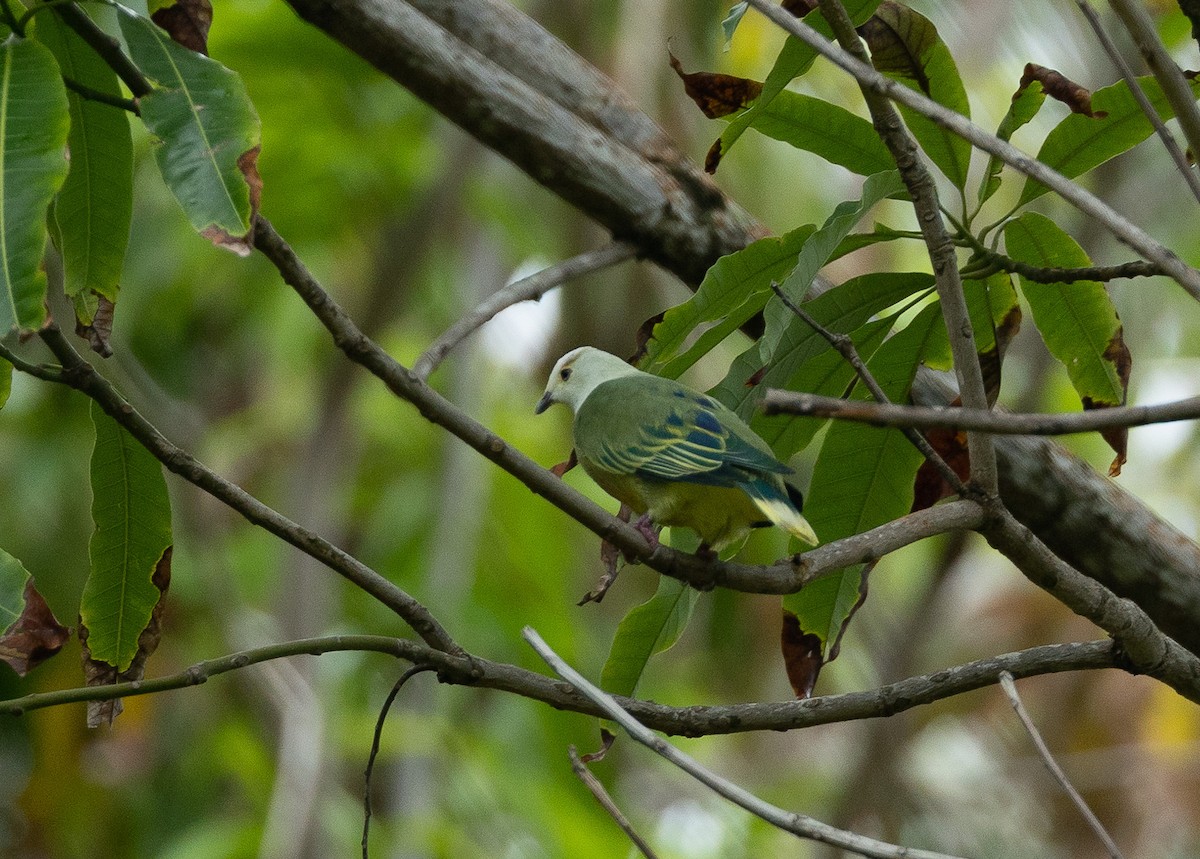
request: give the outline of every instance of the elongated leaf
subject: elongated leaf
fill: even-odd
[[[899,430],[877,428],[849,422],[833,422],[815,464],[805,514],[824,543],[864,531],[908,513],[913,497],[913,479],[922,457]],[[881,345],[867,365],[892,401],[904,401],[919,363],[927,355],[943,355],[949,348],[939,306],[935,303],[924,309],[906,328]],[[856,566],[837,574],[825,577],[784,598],[784,608],[797,616],[802,632],[817,635],[827,649],[845,621],[858,596],[862,567]],[[870,395],[858,386],[852,397],[866,399]]]
[[[732,120],[714,145],[706,164],[706,169],[713,173],[721,158],[728,153],[736,141],[788,84],[811,66],[817,55],[808,45],[793,37],[788,37],[771,71],[765,81],[761,95],[747,110]],[[848,0],[843,4],[856,25],[860,24],[872,15],[881,0]],[[831,30],[819,12],[814,12],[805,17],[805,21],[828,38],[832,36]]]
[[[1032,282],[1021,277],[1021,290],[1029,304],[1034,320],[1050,351],[1067,369],[1069,377],[1080,396],[1098,405],[1120,405],[1125,398],[1125,381],[1120,359],[1114,354],[1123,351],[1120,320],[1103,285],[1095,281],[1078,281],[1068,284],[1044,284]],[[1008,254],[1015,259],[1043,267],[1083,267],[1091,264],[1087,255],[1077,243],[1048,218],[1030,211],[1006,225],[1005,238]]]
[[[0,357],[0,408],[2,408],[7,402],[11,392],[11,385],[13,368],[12,364]]]
[[[678,580],[660,575],[657,591],[651,599],[631,610],[620,623],[601,675],[601,685],[604,690],[615,695],[633,695],[649,658],[675,644],[690,618],[699,593]]]
[[[1009,109],[997,129],[996,136],[1002,140],[1009,141],[1015,132],[1032,120],[1044,103],[1046,96],[1042,82],[1031,78],[1027,80],[1023,77],[1020,86],[1013,96]],[[993,155],[989,157],[983,180],[979,185],[978,201],[981,205],[998,190],[1001,184],[1000,175],[1005,163]]]
[[[794,317],[775,351],[773,364],[764,363],[757,343],[736,358],[725,378],[711,393],[750,422],[754,422],[759,391],[769,387],[784,387],[805,363],[829,348],[827,342],[799,318]],[[899,273],[885,272],[871,274],[852,279],[805,303],[805,309],[819,322],[834,332],[847,333],[860,327],[872,316],[917,293],[931,289],[934,277],[925,273]]]
[[[66,145],[70,121],[67,99],[55,59],[44,46],[31,40],[10,37],[0,45],[0,337],[16,326],[26,331],[40,327],[45,319],[46,277],[40,268],[47,238],[46,210],[67,175]]]
[[[1110,86],[1097,90],[1092,94],[1091,106],[1098,116],[1091,117],[1078,113],[1069,114],[1048,134],[1037,156],[1038,160],[1052,167],[1067,178],[1075,178],[1133,147],[1147,138],[1154,131],[1123,80]],[[1158,84],[1151,76],[1136,79],[1161,118],[1168,119],[1174,116],[1174,112]],[[1050,189],[1029,177],[1024,186],[1018,203],[1022,206],[1045,193]],[[1192,81],[1193,94],[1200,92],[1200,82]]]
[[[895,163],[870,122],[844,108],[821,99],[784,90],[755,114],[751,127],[764,135],[817,155],[852,172],[865,176],[893,169]]]
[[[97,435],[91,464],[92,508],[95,530],[90,544],[91,568],[81,599],[80,618],[91,660],[114,667],[118,672],[128,669],[139,651],[139,640],[163,594],[153,580],[171,545],[171,512],[161,465],[118,424],[93,404],[92,417]]]
[[[781,291],[794,303],[801,303],[819,270],[825,265],[841,243],[862,217],[881,200],[904,192],[904,185],[897,170],[889,170],[868,177],[864,182],[861,199],[840,203],[823,225],[802,247],[795,267],[781,285]],[[789,326],[796,321],[795,315],[776,295],[769,299],[765,309],[765,331],[760,341],[760,354],[765,364],[773,363],[775,351]]]
[[[905,85],[924,94],[945,107],[969,118],[970,110],[968,98],[952,56],[940,38],[933,23],[907,6],[886,0],[861,30],[871,51],[872,61],[878,71]],[[969,143],[904,105],[898,105],[906,124],[931,161],[960,189],[965,187],[969,168],[971,148]]]
[[[122,8],[119,21],[133,58],[143,72],[157,84],[155,91],[139,100],[143,122],[161,142],[155,153],[162,176],[195,228],[213,242],[244,255],[250,252],[248,240],[253,216],[257,209],[260,182],[256,166],[260,137],[259,121],[240,77],[218,63],[176,43],[154,23]]]
[[[727,50],[735,32],[743,17],[748,8],[748,4],[747,0],[741,0],[741,2],[734,3],[730,8],[726,16],[721,23],[725,44],[725,49]]]
[[[115,303],[128,241],[132,212],[132,143],[128,120],[123,110],[68,91],[71,125],[69,138],[70,170],[54,205],[56,238],[63,260],[66,294],[74,299],[77,317],[84,326],[93,323],[97,294]],[[63,75],[113,97],[122,95],[117,76],[98,54],[55,15],[44,14],[37,17],[37,37],[53,52]]]
[[[722,257],[710,268],[700,286],[689,300],[669,310],[654,328],[642,366],[645,370],[674,378],[701,356],[703,352],[684,362],[672,362],[688,337],[698,325],[722,319],[731,320],[725,336],[760,311],[770,293],[770,282],[782,278],[795,264],[801,248],[815,230],[815,225],[806,225],[793,230],[781,237],[769,237],[758,240],[741,250]]]
[[[59,623],[36,588],[33,579],[18,559],[0,549],[0,660],[9,664],[20,677],[59,651],[70,635],[70,630]]]

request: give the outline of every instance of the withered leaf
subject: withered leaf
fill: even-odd
[[[949,428],[934,428],[923,433],[931,445],[964,483],[970,477],[970,464],[965,433]],[[914,482],[914,498],[910,513],[932,507],[937,501],[954,494],[954,490],[930,462],[926,461],[918,469]],[[961,407],[961,399],[956,399],[952,405]]]
[[[114,354],[110,343],[115,307],[114,303],[104,296],[94,292],[97,302],[97,306],[90,324],[84,324],[76,319],[76,334],[87,340],[91,349],[102,357],[107,358]]]
[[[252,253],[254,245],[254,233],[260,208],[263,183],[257,167],[257,160],[262,147],[257,145],[238,156],[237,165],[248,186],[251,210],[249,222],[251,227],[244,236],[237,236],[215,226],[209,226],[200,231],[201,235],[218,247],[222,247],[244,258]]]
[[[36,589],[33,580],[29,579],[25,584],[23,595],[24,605],[21,615],[0,635],[0,660],[4,661],[20,676],[24,676],[31,670],[58,652],[69,638],[71,631],[57,620],[42,596]]]
[[[788,678],[796,697],[802,700],[811,697],[821,668],[823,664],[821,639],[815,633],[807,633],[802,630],[797,616],[790,611],[784,610],[782,619],[781,636],[781,649]]]
[[[642,359],[646,356],[648,345],[652,338],[655,327],[664,320],[666,311],[664,310],[645,320],[639,327],[635,336],[635,353],[627,360],[631,365],[638,366]]]
[[[1105,349],[1103,357],[1114,365],[1122,390],[1121,403],[1098,403],[1089,397],[1081,397],[1083,408],[1087,410],[1124,405],[1131,372],[1132,360],[1131,354],[1123,338],[1123,326],[1117,329]],[[1123,466],[1127,461],[1128,427],[1118,427],[1099,431],[1101,435],[1114,451],[1116,455],[1109,468],[1109,477],[1120,476]]]
[[[797,18],[802,18],[819,7],[819,0],[782,0],[781,7]]]
[[[859,584],[857,599],[843,621],[833,642],[827,650],[826,663],[831,662],[837,658],[840,653],[841,644],[846,631],[854,616],[865,603],[869,593],[869,577],[878,561],[872,561],[863,566]]]
[[[138,649],[128,669],[119,673],[115,666],[106,662],[92,659],[88,642],[88,628],[80,621],[79,636],[82,647],[82,659],[86,685],[97,686],[143,679],[146,660],[158,647],[162,634],[162,619],[167,591],[170,585],[172,548],[168,546],[155,568],[151,580],[159,592],[159,598],[152,611],[150,621],[138,638]],[[115,718],[123,712],[123,703],[118,697],[110,700],[89,702],[87,706],[87,726],[91,728],[112,724]]]
[[[707,174],[712,175],[716,172],[723,157],[722,144],[721,138],[717,138],[706,153],[704,161],[704,170]]]
[[[929,20],[898,3],[884,0],[873,15],[858,28],[858,32],[867,44],[873,65],[880,72],[913,79],[925,94],[930,94],[929,80],[925,71],[926,55],[937,42],[937,30]]]
[[[699,72],[685,73],[677,57],[669,52],[669,62],[684,84],[685,92],[708,118],[718,118],[740,111],[760,95],[763,87],[761,82],[720,73]]]
[[[594,752],[588,753],[580,756],[580,759],[583,763],[588,764],[603,760],[605,756],[614,744],[616,739],[616,735],[606,727],[601,727],[600,731],[601,741],[601,747]]]
[[[151,19],[169,34],[174,41],[198,53],[207,55],[207,36],[212,22],[213,12],[210,0],[175,0],[174,4],[151,12]]]
[[[1092,118],[1103,119],[1108,115],[1106,111],[1093,111],[1091,105],[1091,91],[1072,81],[1057,71],[1034,63],[1027,63],[1018,88],[1018,96],[1033,80],[1040,82],[1046,94],[1068,106],[1072,112],[1081,114]]]

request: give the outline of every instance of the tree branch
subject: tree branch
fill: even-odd
[[[894,683],[869,691],[778,702],[688,707],[674,707],[628,698],[619,698],[621,705],[647,726],[673,735],[698,736],[768,730],[782,731],[852,720],[888,717],[905,710],[996,684],[1001,671],[1008,671],[1017,678],[1061,672],[1122,667],[1121,657],[1110,640],[1080,643],[1048,645],[988,658]],[[595,716],[603,715],[599,708],[565,684],[522,668],[469,655],[456,656],[411,640],[372,635],[355,635],[302,639],[260,647],[201,662],[175,674],[153,679],[42,692],[0,702],[0,714],[20,716],[32,711],[67,704],[137,696],[200,685],[212,677],[273,659],[345,651],[378,652],[438,671],[439,682],[494,689],[550,704],[554,708]]]
[[[136,410],[114,387],[77,353],[54,324],[41,330],[40,336],[62,364],[63,370],[59,381],[90,397],[166,467],[243,515],[246,519],[273,534],[338,573],[395,612],[425,641],[438,649],[456,652],[460,650],[448,633],[424,606],[396,585],[352,556],[283,516],[235,484],[219,476],[166,438]]]
[[[657,859],[657,855],[645,840],[637,832],[598,779],[590,770],[579,755],[574,745],[569,745],[568,752],[573,771],[602,807],[631,841],[639,852],[647,859]]]
[[[1012,675],[1003,671],[1000,676],[1000,684],[1019,718],[1032,740],[1039,755],[1051,774],[1079,811],[1089,826],[1105,846],[1111,859],[1123,859],[1121,852],[1100,821],[1068,779],[1051,754],[1045,742],[1025,708],[1017,691]]]
[[[1063,435],[1126,427],[1132,427],[1200,418],[1200,397],[1153,405],[1116,407],[1064,414],[1019,414],[1000,411],[944,407],[926,407],[891,404],[887,405],[770,388],[762,399],[762,408],[766,415],[787,414],[841,419],[889,427],[907,427],[920,429],[945,428],[1012,435]]]
[[[956,249],[941,214],[936,186],[920,155],[915,141],[902,122],[896,108],[887,97],[860,80],[859,85],[877,132],[895,161],[911,197],[917,220],[928,251],[953,357],[954,367],[964,406],[985,410],[989,407],[974,335],[958,268]],[[980,433],[968,433],[967,440],[972,482],[989,497],[998,493],[997,465],[991,438]],[[866,51],[841,0],[820,0],[820,9],[844,50],[865,66],[869,60]],[[798,20],[784,11],[782,16],[793,23]],[[771,5],[772,10],[783,11]]]
[[[992,250],[965,233],[966,244],[972,249],[972,260],[981,260],[984,265],[978,268],[970,263],[963,272],[965,277],[969,271],[971,277],[984,276],[998,270],[1015,273],[1027,280],[1037,283],[1071,283],[1084,280],[1107,282],[1121,278],[1160,276],[1164,273],[1154,264],[1140,259],[1116,265],[1073,268],[1040,267],[1016,260]]]
[[[636,248],[628,243],[612,242],[608,246],[584,253],[511,283],[491,294],[470,312],[460,318],[431,344],[413,364],[413,373],[424,382],[451,351],[464,339],[504,309],[523,301],[540,299],[547,292],[573,279],[625,261],[636,255]]]
[[[901,847],[836,828],[806,815],[785,811],[760,799],[744,789],[704,767],[692,758],[660,738],[630,715],[614,699],[590,683],[556,654],[532,628],[526,626],[522,635],[553,670],[603,710],[605,715],[620,724],[633,739],[649,748],[721,796],[778,828],[804,838],[835,846],[859,855],[881,859],[952,859],[944,854],[912,848]]]
[[[1020,172],[1045,185],[1082,212],[1099,222],[1120,241],[1160,267],[1165,274],[1173,278],[1194,298],[1200,299],[1200,272],[1187,265],[1173,252],[1156,241],[1138,226],[1117,213],[1104,202],[1048,166],[970,122],[963,116],[940,105],[923,95],[890,79],[828,42],[810,27],[767,0],[748,0],[754,7],[775,23],[853,76],[863,85],[911,108],[980,149],[993,155]]]

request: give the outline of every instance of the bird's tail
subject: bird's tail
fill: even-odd
[[[757,479],[740,485],[756,505],[770,521],[806,544],[812,546],[818,545],[819,541],[811,526],[800,512],[799,492],[787,485],[780,486],[763,479]],[[798,501],[793,501],[793,490]]]

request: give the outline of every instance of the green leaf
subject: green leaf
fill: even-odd
[[[910,509],[913,498],[913,478],[923,458],[899,430],[877,428],[850,422],[833,422],[815,464],[805,514],[824,543],[850,536],[902,516]],[[866,363],[892,402],[904,401],[920,361],[928,354],[941,354],[949,348],[939,305],[935,302],[921,311],[908,326],[885,342]],[[856,566],[816,581],[784,599],[784,609],[795,613],[804,632],[816,634],[827,648],[845,621],[857,598],[862,566]],[[867,399],[871,396],[859,385],[851,396],[855,399]]]
[[[880,223],[875,223],[872,233],[853,233],[846,236],[830,256],[829,261],[831,262],[856,251],[875,244],[903,239],[920,240],[920,235],[906,231],[896,230]]]
[[[139,99],[142,118],[148,128],[161,142],[155,153],[162,176],[193,225],[205,237],[242,255],[250,254],[248,239],[257,202],[259,180],[256,165],[260,136],[260,123],[239,76],[211,59],[179,45],[152,22],[122,8],[118,20],[135,63],[157,86],[152,93]]]
[[[1008,142],[1016,131],[1032,120],[1045,102],[1046,96],[1042,82],[1036,79],[1031,79],[1020,87],[1014,95],[1008,111],[997,128],[996,137]],[[1000,174],[1005,163],[994,155],[989,157],[983,180],[979,185],[978,201],[981,206],[999,189],[1001,182]]]
[[[1147,138],[1154,130],[1123,80],[1110,86],[1097,90],[1092,94],[1091,105],[1095,113],[1107,112],[1103,118],[1073,113],[1064,118],[1047,136],[1037,156],[1039,160],[1068,178],[1080,176],[1119,154],[1123,153]],[[1136,79],[1162,120],[1170,119],[1174,112],[1158,84],[1151,76]],[[1050,189],[1029,177],[1024,185],[1018,205],[1024,205],[1045,193]],[[1192,81],[1193,94],[1200,92],[1200,82]]]
[[[95,529],[90,546],[91,570],[81,598],[80,619],[87,632],[87,644],[93,660],[114,666],[120,672],[129,667],[139,649],[139,638],[162,594],[151,578],[172,543],[169,499],[160,463],[93,402],[92,417],[97,437],[91,463],[92,511]]]
[[[817,55],[815,51],[806,44],[789,35],[771,71],[764,82],[763,90],[758,99],[729,123],[716,144],[717,160],[727,154],[740,136],[787,86],[794,79],[805,72],[811,66]],[[847,0],[843,4],[856,25],[860,24],[872,15],[881,0]],[[805,22],[828,38],[832,38],[832,32],[819,11],[806,16]]]
[[[759,391],[769,387],[783,387],[805,363],[829,348],[828,343],[799,318],[794,317],[774,353],[771,365],[763,360],[757,343],[736,358],[726,376],[710,393],[754,425]],[[850,280],[805,303],[806,310],[820,323],[834,332],[847,333],[859,328],[872,316],[919,292],[932,288],[934,280],[930,274],[882,272],[865,275]]]
[[[0,549],[0,661],[7,662],[20,677],[55,654],[70,637],[70,630],[59,623],[34,585],[33,579],[18,559]]]
[[[674,645],[689,621],[699,593],[682,582],[667,576],[660,576],[657,591],[651,599],[633,608],[620,622],[601,675],[601,686],[605,691],[615,695],[632,696],[650,658]]]
[[[128,119],[123,110],[67,91],[72,126],[69,134],[70,170],[54,205],[56,240],[63,258],[66,294],[75,300],[77,316],[84,325],[92,324],[97,294],[115,303],[129,236],[132,211],[132,143]],[[110,96],[122,95],[117,76],[98,54],[54,14],[42,14],[36,20],[36,37],[53,52],[63,75]]]
[[[40,327],[45,319],[46,277],[41,267],[47,236],[46,211],[67,174],[66,145],[70,122],[67,98],[57,65],[51,53],[38,42],[10,37],[0,45],[0,337],[16,326],[26,331]]]
[[[1093,406],[1115,406],[1124,402],[1128,373],[1128,352],[1124,345],[1120,320],[1103,284],[1095,281],[1043,284],[1020,277],[1020,287],[1049,351],[1066,367],[1070,380],[1084,402]],[[1087,255],[1074,240],[1048,218],[1038,213],[1028,212],[1005,225],[1006,252],[1014,259],[1041,267],[1085,267],[1091,264]]]
[[[864,182],[861,199],[841,202],[826,221],[802,247],[795,267],[780,286],[782,291],[794,304],[802,302],[816,275],[863,216],[881,200],[904,192],[905,187],[896,169],[870,175]],[[764,364],[773,363],[775,351],[789,326],[796,321],[794,313],[776,296],[771,296],[765,308],[765,331],[760,341],[760,353]]]
[[[743,17],[748,8],[748,4],[747,0],[742,0],[742,2],[738,2],[733,5],[721,23],[722,29],[724,36],[725,49],[727,50],[735,32]]]
[[[817,155],[832,163],[864,176],[894,169],[895,163],[869,121],[839,106],[817,98],[785,90],[781,92],[754,115],[751,127],[764,135]]]
[[[11,393],[11,386],[13,367],[7,360],[0,359],[0,408],[2,408],[7,402]]]
[[[952,56],[931,21],[913,10],[890,1],[881,3],[875,15],[863,28],[864,39],[871,48],[873,63],[878,71],[912,89],[921,92],[939,104],[966,117],[970,116],[969,100]],[[928,118],[903,105],[897,105],[907,126],[930,159],[961,191],[966,185],[972,148],[967,141],[943,128]]]
[[[704,323],[724,319],[726,336],[760,311],[770,295],[770,283],[784,276],[794,265],[801,248],[816,229],[815,225],[806,225],[793,230],[781,237],[768,237],[755,241],[743,249],[722,257],[710,268],[698,289],[689,300],[668,310],[661,321],[654,328],[642,366],[644,370],[675,378],[716,344],[712,342],[703,352],[692,349],[682,358],[672,361],[695,328]]]

